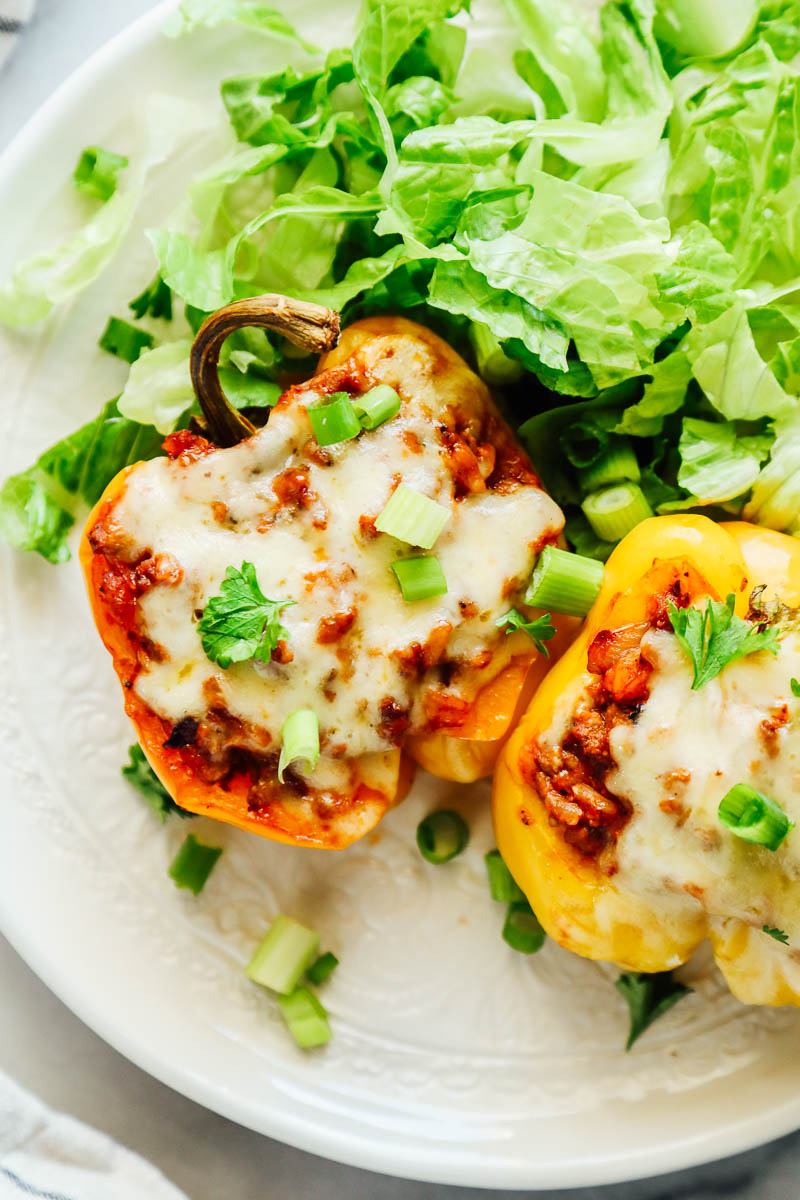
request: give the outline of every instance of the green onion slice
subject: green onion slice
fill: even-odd
[[[428,497],[401,483],[396,489],[375,521],[375,528],[411,545],[429,549],[434,545],[451,515],[449,510]]]
[[[249,978],[261,985],[282,994],[291,993],[314,959],[319,947],[319,938],[318,934],[290,918],[280,914],[274,921],[266,935],[253,954],[245,970]]]
[[[584,616],[588,613],[601,589],[604,575],[604,564],[595,559],[565,551],[548,544],[543,550],[534,569],[530,583],[524,598],[525,604],[571,615]]]
[[[772,851],[777,850],[795,824],[774,800],[746,784],[740,783],[731,788],[721,800],[718,810],[718,818],[723,825],[742,840],[762,846]]]
[[[426,861],[438,865],[449,861],[462,852],[469,840],[469,828],[459,813],[451,810],[437,810],[427,816],[419,823],[416,833],[417,845],[421,854]]]
[[[378,385],[353,401],[354,408],[359,418],[361,426],[367,430],[373,430],[396,415],[401,406],[401,400],[397,392],[388,385]]]
[[[278,779],[283,783],[285,770],[292,762],[305,761],[308,771],[312,771],[316,765],[320,756],[319,729],[317,714],[309,708],[292,711],[282,724],[282,744],[278,768]]]
[[[546,939],[546,935],[536,916],[527,901],[523,899],[509,904],[502,934],[503,938],[514,950],[527,954],[532,954],[540,950]]]
[[[362,427],[349,396],[343,392],[333,394],[331,402],[321,406],[308,408],[307,411],[317,443],[322,447],[339,443],[358,437]]]
[[[499,340],[486,325],[476,322],[469,326],[469,336],[475,355],[479,374],[488,384],[500,386],[512,383],[520,379],[524,372],[524,367],[519,361],[510,357],[505,353]]]
[[[332,952],[326,952],[316,959],[306,971],[306,978],[313,984],[317,986],[323,983],[333,972],[339,964],[338,958]]]
[[[222,853],[222,848],[209,846],[199,842],[193,834],[188,834],[169,868],[168,873],[177,887],[190,889],[196,896],[202,891],[217,861]]]
[[[409,603],[447,593],[447,583],[439,561],[435,556],[422,556],[412,558],[400,559],[390,565],[395,575],[404,598]]]
[[[98,343],[101,349],[120,358],[129,363],[134,363],[144,351],[153,347],[155,339],[148,333],[125,321],[112,316],[109,320],[105,329]]]
[[[332,1037],[327,1011],[315,995],[306,987],[298,986],[288,995],[278,996],[278,1003],[289,1030],[301,1048],[308,1049],[326,1044]]]
[[[115,192],[120,171],[128,165],[128,158],[98,146],[85,148],[82,153],[73,173],[73,182],[76,188],[86,194],[94,197],[105,203]]]
[[[624,481],[639,482],[642,474],[630,439],[625,436],[611,435],[607,450],[591,465],[579,471],[578,476],[582,491],[587,494],[612,484]]]
[[[513,878],[498,849],[495,849],[486,854],[484,861],[487,869],[491,896],[496,901],[508,904],[525,900],[524,894]]]
[[[582,504],[582,509],[595,533],[602,541],[618,541],[644,520],[653,516],[653,511],[638,484],[627,482],[600,491],[594,492],[585,498]]]

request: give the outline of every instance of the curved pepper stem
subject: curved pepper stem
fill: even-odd
[[[231,446],[252,435],[257,428],[227,400],[220,384],[218,372],[219,355],[224,341],[239,328],[254,326],[270,329],[280,333],[294,344],[312,353],[322,353],[335,347],[339,339],[340,321],[338,313],[318,305],[293,299],[277,294],[266,294],[233,302],[209,316],[198,331],[191,350],[190,371],[193,386],[207,423],[212,440],[221,447]]]

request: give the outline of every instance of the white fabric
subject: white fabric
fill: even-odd
[[[0,68],[7,57],[19,33],[30,18],[34,5],[34,0],[0,0]]]
[[[65,1115],[53,1112],[0,1072],[0,1200],[131,1200],[186,1200],[185,1195],[165,1179],[158,1170],[106,1136]]]

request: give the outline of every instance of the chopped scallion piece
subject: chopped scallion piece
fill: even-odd
[[[349,396],[345,392],[332,394],[331,401],[324,405],[307,409],[308,414],[317,443],[322,447],[340,443],[355,438],[360,434],[362,427]]]
[[[419,850],[425,860],[436,865],[448,862],[462,852],[469,840],[469,828],[459,813],[451,810],[437,810],[424,818],[417,827],[416,839]]]
[[[775,801],[746,784],[739,783],[729,790],[719,804],[718,815],[720,822],[734,834],[745,841],[763,846],[772,851],[777,850],[795,824]]]
[[[317,997],[305,986],[298,986],[288,995],[278,996],[278,1003],[289,1030],[301,1048],[308,1049],[326,1044],[332,1036],[327,1012]]]
[[[313,984],[318,986],[328,978],[339,964],[338,958],[332,952],[326,952],[316,959],[306,971],[306,978]]]
[[[128,158],[98,146],[85,148],[82,153],[73,173],[73,183],[77,189],[104,202],[108,200],[116,190],[119,172],[128,165]]]
[[[501,386],[512,383],[520,379],[524,373],[524,367],[518,360],[511,358],[505,353],[499,340],[486,325],[474,321],[469,328],[469,336],[475,355],[479,374],[488,384]]]
[[[546,939],[546,935],[527,899],[510,902],[502,932],[503,940],[516,951],[527,954],[532,954],[540,950]]]
[[[434,556],[422,556],[398,560],[390,565],[397,579],[404,598],[409,603],[447,593],[447,584],[439,560]]]
[[[796,697],[800,697],[800,681],[793,677],[790,681],[790,686],[792,694]]]
[[[593,530],[601,540],[615,542],[626,536],[632,529],[644,520],[653,516],[653,511],[638,484],[627,481],[590,494],[582,501],[582,509]]]
[[[513,878],[498,849],[494,849],[486,854],[485,859],[491,896],[496,901],[508,904],[525,900],[524,894]]]
[[[125,321],[112,316],[109,321],[98,343],[100,348],[130,363],[134,363],[144,351],[153,347],[154,341],[153,336]]]
[[[401,483],[394,492],[375,521],[375,530],[388,534],[411,545],[429,549],[433,546],[451,515],[449,510],[428,497]]]
[[[591,608],[601,589],[604,575],[604,566],[602,562],[548,545],[542,550],[523,601],[528,605],[576,616],[585,616]]]
[[[293,711],[282,724],[282,744],[278,768],[278,779],[283,783],[285,770],[291,763],[301,760],[306,762],[308,771],[312,771],[318,761],[320,754],[318,717],[312,709],[302,709]]]
[[[363,428],[371,431],[396,415],[401,406],[401,400],[397,392],[388,385],[378,385],[352,402]]]
[[[199,842],[193,834],[188,834],[167,872],[178,888],[187,888],[197,895],[202,891],[214,866],[222,853],[222,848],[209,846]]]
[[[265,937],[256,949],[245,970],[249,978],[263,986],[282,994],[291,993],[314,959],[319,946],[318,934],[290,918],[280,914],[274,921]]]
[[[583,493],[589,493],[612,484],[624,481],[638,482],[641,477],[641,471],[629,437],[612,435],[609,439],[608,449],[591,465],[579,471],[578,476]]]

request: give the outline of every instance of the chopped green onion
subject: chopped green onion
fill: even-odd
[[[340,443],[357,437],[361,431],[361,425],[349,396],[345,392],[333,394],[330,403],[318,407],[308,408],[307,411],[317,443],[322,447]]]
[[[319,935],[289,917],[278,915],[266,935],[254,952],[245,970],[247,976],[255,982],[276,992],[286,994],[291,993],[314,959],[319,946]]]
[[[73,183],[77,189],[104,202],[108,200],[116,190],[119,172],[128,165],[128,158],[98,146],[86,148],[82,153],[73,173]]]
[[[214,866],[222,853],[222,848],[209,846],[199,842],[193,834],[188,834],[167,872],[178,888],[187,888],[197,895],[202,891]]]
[[[159,272],[149,286],[128,304],[129,309],[133,312],[137,320],[147,315],[168,320],[172,319],[172,290],[164,281]]]
[[[527,954],[532,954],[540,950],[546,939],[546,934],[526,899],[511,902],[508,907],[507,914],[502,933],[503,938],[514,950]]]
[[[762,932],[785,945],[789,945],[789,939],[787,933],[776,927],[770,927],[765,924],[762,927]]]
[[[362,427],[367,430],[373,430],[396,415],[401,406],[401,399],[395,390],[387,385],[378,385],[352,402]]]
[[[130,363],[134,363],[144,351],[153,347],[154,341],[153,336],[125,321],[112,316],[109,321],[98,343],[100,348]]]
[[[638,482],[641,477],[641,472],[630,438],[623,436],[611,436],[607,450],[590,466],[579,471],[578,476],[583,493],[590,493],[608,485],[624,481]]]
[[[449,861],[462,852],[469,840],[469,828],[459,813],[451,810],[437,810],[424,818],[417,827],[416,836],[417,845],[422,856],[428,862],[438,865]]]
[[[796,697],[800,697],[800,681],[793,677],[790,681],[790,686],[792,694]]]
[[[508,904],[525,900],[524,894],[513,878],[498,849],[494,849],[486,854],[484,861],[487,869],[491,896],[496,901]]]
[[[603,541],[618,541],[644,520],[653,516],[653,511],[638,484],[627,481],[588,495],[582,502],[582,509],[596,535]]]
[[[575,616],[585,616],[591,608],[601,589],[604,575],[604,566],[602,562],[548,545],[543,550],[534,569],[530,583],[524,598],[525,604]]]
[[[306,977],[313,985],[319,985],[325,981],[332,973],[339,964],[338,958],[332,952],[326,952],[316,959],[306,971]]]
[[[518,360],[511,358],[505,353],[499,340],[486,325],[475,322],[469,326],[469,336],[475,355],[479,374],[488,384],[501,386],[512,383],[520,379],[524,372],[524,367]]]
[[[451,515],[449,510],[428,497],[401,483],[394,492],[375,521],[375,530],[388,534],[411,545],[429,549],[433,546]]]
[[[278,996],[278,1003],[289,1030],[301,1048],[308,1049],[326,1044],[332,1036],[327,1012],[317,997],[304,986],[299,986],[289,995]]]
[[[447,584],[439,560],[434,556],[422,556],[412,558],[400,559],[390,565],[395,575],[404,598],[409,603],[447,593]]]
[[[775,801],[746,784],[739,783],[729,790],[719,804],[718,817],[721,823],[738,837],[745,841],[763,846],[772,851],[777,850],[795,824]]]
[[[320,754],[318,717],[312,709],[300,709],[293,712],[284,720],[281,731],[282,743],[278,768],[278,779],[283,783],[285,770],[291,763],[301,760],[305,761],[308,771],[312,771],[317,764]]]

